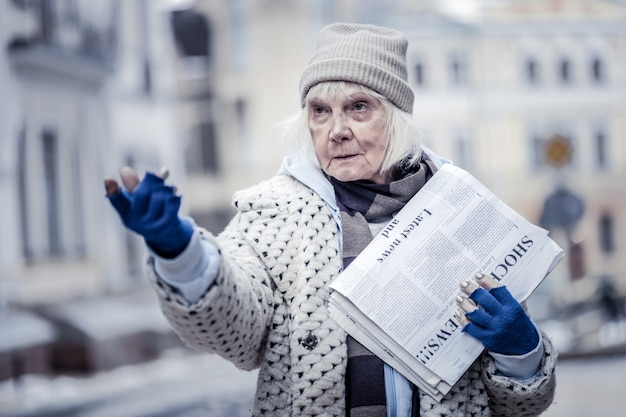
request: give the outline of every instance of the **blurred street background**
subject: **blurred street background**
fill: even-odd
[[[322,26],[337,21],[372,23],[397,28],[409,37],[409,81],[417,94],[413,113],[425,132],[427,146],[469,171],[523,216],[548,230],[567,255],[527,302],[532,317],[552,337],[560,355],[556,401],[545,416],[626,416],[626,179],[626,0],[100,0],[0,0],[0,417],[70,416],[83,417],[234,417],[250,415],[256,374],[243,372],[218,357],[191,352],[171,332],[143,275],[143,241],[125,231],[104,196],[103,179],[128,164],[141,172],[168,167],[183,199],[183,212],[217,234],[234,214],[230,204],[233,192],[275,174],[284,153],[276,125],[299,110],[298,82]]]

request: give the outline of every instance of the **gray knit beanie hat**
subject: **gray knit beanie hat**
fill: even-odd
[[[323,28],[319,36],[316,50],[300,78],[300,95],[302,108],[304,107],[306,94],[316,84],[327,81],[345,81],[354,82],[370,88],[387,98],[404,112],[413,113],[414,94],[407,81],[406,53],[408,42],[403,34],[393,29],[367,24],[334,23]]]

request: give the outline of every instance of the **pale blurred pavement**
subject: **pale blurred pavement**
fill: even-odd
[[[592,357],[564,360],[559,362],[557,370],[557,390],[554,404],[541,417],[591,417],[595,416],[610,417],[624,417],[626,413],[626,355],[621,355]]]
[[[54,387],[42,385],[33,380],[25,380],[20,395],[30,398],[18,409],[4,409],[0,406],[0,417],[37,417],[41,416],[88,417],[250,417],[255,383],[255,373],[242,372],[215,355],[185,355],[180,357],[170,357],[146,364],[125,367],[82,380],[65,377],[58,380]],[[587,417],[591,416],[624,417],[626,409],[626,354],[561,360],[557,372],[557,389],[555,402],[543,417]]]
[[[181,345],[165,350],[159,359],[143,363],[137,363],[99,372],[87,377],[25,375],[14,382],[0,381],[0,417],[250,417],[256,382],[256,372],[243,372],[216,355],[196,354]],[[561,353],[557,373],[557,390],[555,404],[543,415],[549,417],[572,417],[583,416],[624,417],[626,413],[626,320],[622,320],[620,327],[608,321],[597,304],[591,304],[586,308],[576,308],[572,312],[538,323],[550,336]],[[131,299],[135,310],[120,315],[127,321],[129,316],[145,324],[150,322],[150,314],[138,315],[137,304],[141,304],[162,319],[153,298],[134,295]],[[96,303],[92,302],[93,311],[81,311],[81,315],[97,316],[101,327],[104,325]],[[119,316],[107,315],[111,322],[108,326],[120,327]]]
[[[240,371],[231,364],[216,355],[202,354],[191,354],[184,348],[157,360],[142,364],[123,366],[107,372],[102,372],[86,378],[56,377],[53,382],[42,377],[28,376],[11,388],[5,381],[0,385],[0,417],[201,417],[229,417],[250,416],[256,382],[256,373]]]

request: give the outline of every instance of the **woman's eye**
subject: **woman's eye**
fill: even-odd
[[[315,114],[321,114],[325,112],[325,109],[323,107],[316,106],[313,110]]]
[[[365,103],[359,102],[354,104],[353,109],[357,111],[361,111],[366,109],[366,107]]]

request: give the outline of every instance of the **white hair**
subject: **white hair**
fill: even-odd
[[[307,109],[309,97],[314,96],[320,96],[326,98],[334,98],[341,94],[348,95],[348,87],[357,86],[364,93],[380,102],[386,112],[385,133],[386,137],[385,156],[380,169],[380,173],[388,172],[400,163],[410,165],[416,162],[421,157],[421,141],[423,134],[411,114],[401,110],[385,97],[371,89],[362,85],[343,81],[330,81],[317,84],[310,89],[305,99],[304,108],[298,113],[279,124],[282,134],[282,139],[287,150],[292,153],[297,153],[308,158],[315,164],[319,166],[313,147],[313,141],[309,130]]]

